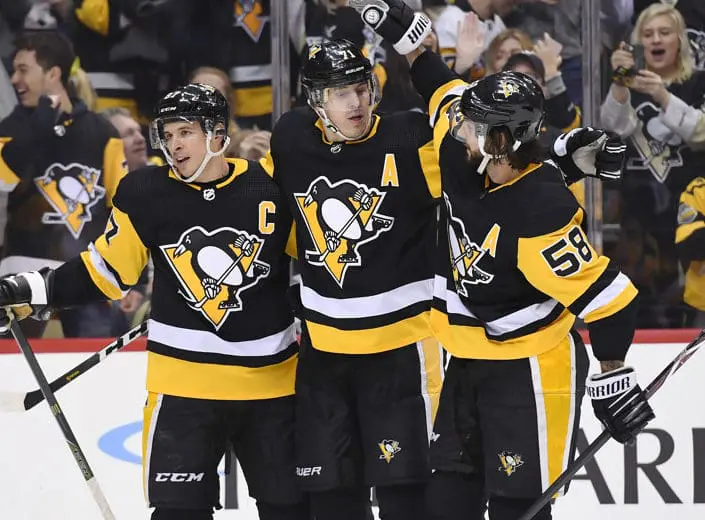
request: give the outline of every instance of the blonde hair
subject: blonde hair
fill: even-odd
[[[86,106],[91,111],[95,111],[98,100],[97,94],[87,74],[76,61],[71,69],[69,80],[69,83],[73,89],[75,94]]]
[[[187,81],[190,83],[200,74],[210,74],[219,78],[228,89],[226,97],[228,103],[231,120],[234,118],[235,112],[235,105],[232,86],[228,74],[223,70],[215,67],[207,66],[203,66],[195,69],[188,75]]]
[[[661,3],[656,3],[643,10],[637,20],[630,39],[632,44],[636,44],[641,43],[641,35],[646,24],[654,18],[658,16],[668,16],[673,23],[678,34],[679,44],[679,50],[677,62],[677,73],[673,81],[677,83],[682,83],[691,77],[693,73],[693,59],[687,34],[685,22],[681,13],[673,6]]]
[[[496,56],[502,44],[508,40],[513,39],[519,42],[522,50],[532,50],[533,44],[529,35],[523,31],[513,28],[509,29],[506,29],[499,33],[491,42],[484,54],[485,67],[489,73],[493,73],[500,72],[493,69]]]

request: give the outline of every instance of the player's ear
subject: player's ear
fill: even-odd
[[[213,133],[215,142],[219,145],[218,149],[223,146],[226,136],[226,132],[224,124],[220,123],[216,123]]]

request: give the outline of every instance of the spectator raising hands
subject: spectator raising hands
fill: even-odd
[[[472,66],[482,55],[485,48],[486,26],[482,23],[474,12],[470,12],[464,16],[463,20],[458,23],[458,34],[456,42],[456,59],[454,67],[455,72],[461,75],[468,71]]]
[[[533,51],[541,60],[544,66],[545,72],[545,79],[548,80],[556,76],[560,73],[560,66],[562,62],[561,53],[563,46],[551,37],[548,33],[544,33],[544,37],[538,40],[534,46]]]

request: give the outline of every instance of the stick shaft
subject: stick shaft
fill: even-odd
[[[114,520],[114,516],[87,460],[55,396],[52,391],[46,378],[17,320],[13,320],[11,324],[11,331],[31,370],[55,418],[73,456],[103,516],[107,520]]]

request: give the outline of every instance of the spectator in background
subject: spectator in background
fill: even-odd
[[[638,17],[641,12],[651,5],[658,3],[674,6],[683,16],[686,23],[686,32],[689,39],[691,51],[694,61],[694,67],[698,70],[705,70],[705,2],[702,0],[629,0],[633,2],[634,17]]]
[[[506,29],[497,35],[491,42],[487,48],[484,59],[487,74],[492,74],[501,71],[510,57],[519,52],[532,50],[533,46],[531,38],[525,33],[518,29]]]
[[[458,31],[466,13],[475,12],[481,21],[484,37],[485,37],[483,51],[487,48],[492,41],[505,29],[505,25],[501,18],[510,12],[516,0],[457,0],[444,8],[434,21],[433,26],[438,37],[440,53],[450,68],[461,74],[456,68],[456,44],[458,40]],[[469,72],[470,79],[476,79],[482,77],[486,74],[486,63],[478,62],[462,73]]]
[[[297,82],[300,65],[299,57],[305,43],[303,4],[303,0],[235,0],[234,5],[234,13],[230,36],[229,76],[234,90],[234,102],[236,119],[240,128],[255,128],[271,130],[273,103],[272,83],[273,75],[271,49],[271,27],[270,18],[272,1],[287,1],[290,43],[290,82],[292,93]]]
[[[256,161],[264,157],[269,147],[271,133],[267,130],[249,129],[242,129],[233,121],[229,128],[230,142],[225,152],[226,157],[237,158],[243,158]],[[198,67],[188,77],[188,83],[202,83],[216,88],[228,100],[232,119],[235,119],[236,108],[235,97],[230,86],[230,81],[227,75],[223,70],[212,67]]]
[[[685,283],[683,297],[686,306],[686,317],[684,325],[690,327],[705,328],[705,177],[696,177],[681,195],[677,216],[676,241],[677,254],[685,272]]]
[[[119,133],[123,145],[128,171],[133,171],[149,165],[160,166],[165,163],[159,156],[148,157],[147,143],[139,124],[130,114],[127,110],[121,107],[114,107],[105,110],[100,113]],[[150,258],[149,267],[145,269],[137,284],[129,290],[125,296],[118,302],[111,302],[113,309],[111,336],[120,335],[130,328],[131,318],[144,302],[146,297],[151,290],[150,285],[150,272],[153,268]]]
[[[642,291],[644,317],[639,326],[680,326],[683,320],[682,308],[678,309],[681,291],[678,285],[678,266],[674,244],[674,238],[678,199],[681,193],[691,181],[705,170],[705,115],[702,110],[705,105],[705,72],[695,71],[683,17],[674,7],[660,3],[650,6],[640,14],[631,37],[631,43],[644,45],[645,68],[636,71],[634,55],[623,42],[612,55],[613,81],[601,108],[601,124],[629,140],[628,162],[621,186],[621,226],[642,237],[644,244],[655,244],[658,249],[651,254],[658,262],[656,276],[642,275],[637,271],[647,266],[642,257],[637,264],[623,265],[624,269],[635,271],[633,279],[641,280],[652,289]],[[632,259],[627,251],[622,251],[616,258]]]
[[[112,206],[112,197],[119,181],[125,173],[123,147],[116,130],[101,117],[89,111],[79,99],[70,95],[69,75],[75,59],[71,44],[65,37],[54,31],[43,31],[23,35],[17,39],[12,80],[21,105],[0,123],[0,187],[10,193],[4,255],[0,268],[1,275],[47,267],[55,268],[88,247],[105,229]],[[102,303],[59,312],[65,336],[91,336],[104,337],[110,335],[110,306]],[[24,326],[30,336],[41,336],[46,323],[32,320]]]

